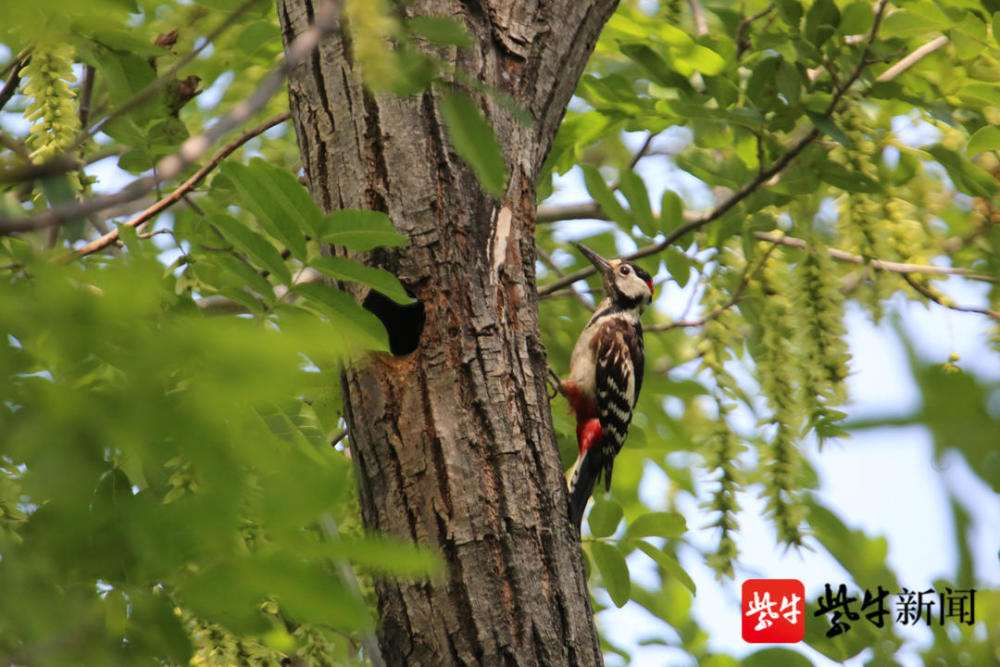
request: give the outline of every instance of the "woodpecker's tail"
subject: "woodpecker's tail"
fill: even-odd
[[[569,511],[571,520],[580,533],[581,529],[583,514],[601,471],[599,457],[600,447],[593,447],[588,449],[580,455],[569,472],[568,488],[569,492]]]

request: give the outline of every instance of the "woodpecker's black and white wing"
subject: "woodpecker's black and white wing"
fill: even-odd
[[[644,353],[641,327],[622,318],[608,316],[595,334],[593,343],[595,350],[595,393],[601,432],[601,439],[579,457],[570,474],[569,491],[571,520],[579,529],[585,507],[600,476],[604,474],[606,491],[610,488],[614,460],[624,443],[641,386],[644,367]]]
[[[600,452],[601,468],[604,474],[606,491],[610,489],[614,459],[624,444],[642,383],[644,360],[644,353],[641,329],[622,320],[612,320],[603,329],[598,342],[595,380],[599,418],[602,429]]]

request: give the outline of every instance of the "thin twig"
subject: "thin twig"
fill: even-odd
[[[536,245],[536,253],[545,265],[559,277],[565,277],[565,272],[557,266],[550,255],[541,247]],[[578,302],[591,312],[594,312],[594,306],[585,299],[578,291],[570,290]]]
[[[701,37],[708,35],[709,31],[705,13],[699,0],[689,0],[689,6],[691,10],[696,36]]]
[[[640,160],[647,155],[653,139],[656,136],[651,132],[649,132],[643,144],[630,161],[628,168],[633,170]],[[617,191],[620,187],[620,180],[608,186],[612,192]]]
[[[903,274],[956,275],[969,279],[987,282],[997,282],[996,278],[976,273],[969,269],[894,262],[877,259],[869,259],[834,248],[827,248],[828,254],[836,260],[861,265],[866,264],[879,271]],[[754,232],[754,236],[759,240],[801,249],[805,249],[809,246],[806,241],[795,237],[779,236],[764,232]]]
[[[913,66],[922,59],[928,55],[948,44],[949,38],[945,36],[940,36],[916,49],[879,75],[876,79],[877,82],[886,82],[895,78]]]
[[[640,160],[647,155],[652,142],[656,135],[652,132],[649,132],[643,144],[631,160],[629,164],[629,169],[634,169]]]
[[[30,152],[25,144],[9,135],[2,130],[0,130],[0,145],[4,146],[18,155],[25,161],[30,163]]]
[[[168,195],[134,216],[123,225],[130,227],[138,227],[180,200],[189,192],[210,172],[215,168],[227,157],[237,149],[251,139],[286,120],[290,117],[290,112],[283,112],[258,126],[246,132],[238,138],[227,145],[205,165],[176,189]],[[88,243],[76,250],[70,256],[84,256],[106,247],[118,239],[119,231],[117,227],[97,239]]]
[[[91,110],[92,95],[96,70],[94,66],[88,64],[84,66],[83,77],[80,88],[78,114],[81,127],[86,127],[89,121]]]
[[[21,82],[20,72],[27,63],[30,56],[26,54],[20,56],[11,63],[10,69],[10,73],[2,89],[0,89],[0,110],[4,107],[8,101],[12,98]]]
[[[773,2],[759,12],[741,20],[737,28],[736,36],[737,52],[736,56],[738,61],[749,46],[749,43],[746,38],[746,32],[750,25],[757,20],[767,15],[775,9],[776,4]]]
[[[27,58],[30,54],[32,50],[32,47],[27,47],[12,60],[0,69],[0,78],[7,77],[10,72],[17,67],[22,66],[21,61]]]
[[[699,319],[691,321],[678,321],[648,326],[644,330],[654,332],[665,331],[677,328],[698,327],[703,325],[738,304],[746,300],[742,295],[751,281],[762,269],[772,254],[780,244],[776,240],[765,252],[761,258],[753,267],[748,263],[742,274],[740,282],[734,291],[729,302],[714,309]]]
[[[328,0],[315,15],[315,23],[299,35],[286,51],[285,60],[265,80],[246,101],[237,105],[202,134],[190,138],[183,143],[177,153],[166,157],[159,162],[156,169],[160,179],[169,180],[176,177],[188,166],[199,158],[222,136],[242,124],[262,108],[278,90],[288,72],[304,60],[323,36],[334,29],[341,5],[341,0]],[[50,208],[34,216],[19,218],[0,217],[0,236],[41,229],[142,197],[155,187],[157,180],[148,177],[134,182],[118,192],[78,203]]]
[[[995,320],[1000,322],[1000,313],[984,307],[966,306],[959,305],[952,302],[942,295],[917,282],[910,274],[905,273],[901,276],[913,289],[939,306],[960,312],[974,313],[986,315]]]

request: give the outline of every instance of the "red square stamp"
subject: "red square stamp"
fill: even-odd
[[[804,586],[801,581],[793,579],[751,579],[744,581],[742,588],[741,603],[742,621],[742,639],[749,643],[796,643],[803,639],[805,631],[805,611]]]

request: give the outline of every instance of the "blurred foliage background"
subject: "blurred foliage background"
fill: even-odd
[[[215,168],[215,145],[179,174],[160,180],[161,162],[249,98],[283,57],[274,6],[262,1],[43,0],[0,7],[0,324],[0,395],[0,656],[17,664],[109,664],[155,660],[172,664],[277,664],[292,657],[314,665],[366,662],[374,619],[370,576],[435,576],[435,555],[362,535],[340,408],[338,367],[368,350],[387,348],[381,323],[321,278],[365,283],[402,304],[410,300],[394,276],[319,252],[323,242],[364,250],[405,243],[383,215],[351,211],[324,216],[298,182],[300,164],[283,94],[261,106]],[[646,321],[647,368],[640,404],[609,495],[595,500],[583,537],[596,606],[638,604],[657,620],[650,642],[667,643],[696,664],[801,664],[801,654],[771,647],[738,659],[720,652],[690,604],[699,591],[677,554],[685,549],[726,580],[739,575],[740,504],[750,494],[761,497],[779,543],[829,553],[860,586],[907,586],[886,566],[886,540],[856,531],[817,494],[816,448],[855,429],[918,424],[932,433],[937,462],[957,451],[992,492],[1000,491],[1000,383],[972,372],[962,358],[931,364],[907,347],[922,404],[908,415],[851,418],[845,380],[852,370],[843,309],[856,308],[881,323],[901,298],[984,322],[991,355],[1000,344],[1000,229],[996,207],[1000,110],[1000,4],[990,0],[935,1],[624,1],[602,35],[539,180],[538,265],[542,326],[551,366],[562,374],[594,301],[575,271],[587,266],[567,242],[580,238],[605,256],[636,251],[664,292]],[[405,12],[358,0],[346,3],[357,56],[381,93],[405,95],[460,80],[426,48],[469,48],[462,26],[446,17],[405,18]],[[976,588],[977,626],[934,627],[934,643],[916,650],[927,664],[988,664],[1000,661],[1000,595],[981,588],[974,559],[967,512],[954,497],[955,535],[960,564],[938,587]],[[444,109],[453,144],[491,191],[503,192],[504,175],[490,127],[459,94]],[[904,642],[896,630],[859,625],[834,640],[812,623],[805,644],[831,659],[894,665]],[[145,183],[144,194],[43,226],[40,215]],[[574,426],[558,398],[552,411],[565,463],[575,456]],[[609,662],[635,649],[616,642],[614,622],[602,622]],[[630,575],[637,553],[655,567],[656,585]],[[705,522],[715,528],[711,549],[688,539]],[[639,492],[646,479],[662,477],[655,504]],[[974,286],[975,304],[951,297],[955,283]],[[681,498],[702,503],[698,514],[680,512]],[[205,178],[182,185],[206,165]]]

